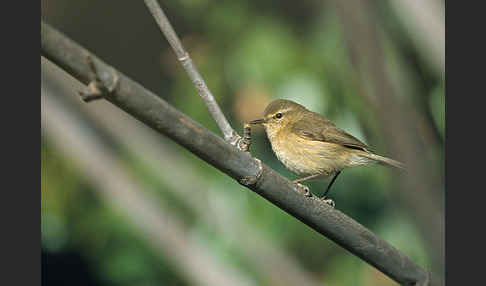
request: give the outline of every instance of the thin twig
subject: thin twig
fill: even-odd
[[[162,99],[118,71],[119,82],[118,89],[104,96],[107,100],[159,132],[167,136],[208,163],[240,182],[249,182],[253,178],[259,178],[253,184],[245,186],[347,250],[370,264],[397,282],[406,285],[435,285],[431,280],[430,273],[411,261],[408,257],[366,228],[338,210],[331,207],[316,197],[306,197],[297,189],[296,185],[278,173],[258,161],[246,152],[242,152],[170,105]],[[86,61],[86,55],[90,55],[101,72],[111,71],[112,68],[77,44],[41,21],[41,54],[85,84],[89,83],[88,75],[91,71]]]
[[[223,134],[226,141],[228,141],[234,145],[239,141],[240,137],[233,129],[222,112],[220,108],[206,84],[204,80],[193,63],[188,52],[186,52],[179,39],[166,16],[156,0],[144,0],[145,3],[174,51],[178,59],[181,63],[204,101],[210,113],[216,122]]]

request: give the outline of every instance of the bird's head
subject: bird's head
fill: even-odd
[[[271,138],[281,131],[287,128],[291,128],[292,124],[300,119],[305,112],[309,112],[306,108],[301,105],[289,100],[278,99],[273,101],[266,107],[264,111],[263,118],[251,121],[250,124],[260,124],[264,127],[268,137]]]

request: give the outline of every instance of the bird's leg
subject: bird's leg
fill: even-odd
[[[325,198],[334,182],[338,176],[341,172],[342,171],[338,171],[334,176],[328,186],[325,192],[322,197],[323,198]]]
[[[334,176],[328,186],[325,192],[321,197],[321,200],[333,207],[335,207],[335,202],[333,200],[326,197],[331,187],[338,176],[341,172],[342,171],[338,171]]]
[[[322,174],[318,174],[320,173],[312,175],[309,176],[294,180],[293,183],[298,183],[302,182],[306,180],[312,179],[317,177],[322,176]]]
[[[308,187],[304,185],[300,184],[300,182],[314,178],[321,176],[323,174],[315,174],[310,176],[309,176],[294,180],[293,183],[297,184],[298,187],[304,191],[305,191],[305,196],[309,196],[308,197],[312,196]]]

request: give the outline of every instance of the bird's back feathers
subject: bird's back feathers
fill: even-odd
[[[402,163],[386,157],[375,154],[373,150],[363,142],[339,128],[332,122],[318,114],[318,116],[311,116],[305,115],[292,126],[292,132],[297,135],[305,139],[337,144],[347,148],[359,150],[363,151],[360,156],[370,159],[379,163],[401,169],[405,169],[405,165]]]
[[[319,116],[311,116],[305,115],[298,121],[293,124],[291,131],[297,135],[310,140],[319,141],[338,144],[353,149],[358,149],[367,152],[371,152],[370,148],[365,144],[355,137],[349,134],[343,130],[335,126],[335,124],[329,120],[316,113],[310,112]]]

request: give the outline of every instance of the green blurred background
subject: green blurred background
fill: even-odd
[[[77,94],[82,85],[41,57],[42,140],[41,145],[41,184],[42,284],[47,285],[232,285],[398,285],[375,269],[163,136],[158,134],[107,102],[82,103]],[[344,171],[334,185],[330,194],[340,210],[377,234],[425,268],[443,276],[443,231],[445,110],[444,69],[444,1],[390,1],[225,1],[184,0],[159,2],[232,126],[241,134],[243,122],[258,118],[269,101],[278,98],[292,99],[334,121],[337,125],[375,148],[380,153],[401,156],[390,151],[389,140],[381,128],[382,119],[370,105],[370,98],[381,82],[372,77],[373,65],[365,62],[381,59],[393,94],[386,94],[405,102],[402,109],[414,130],[395,130],[420,141],[415,151],[430,180],[424,192],[400,187],[391,172],[382,166],[360,167]],[[41,18],[113,66],[217,134],[221,134],[189,79],[142,1],[83,1],[41,0]],[[275,157],[262,130],[253,129],[252,154],[291,180],[295,178]],[[328,181],[309,183],[315,194],[323,193]],[[368,54],[366,40],[380,48]]]

